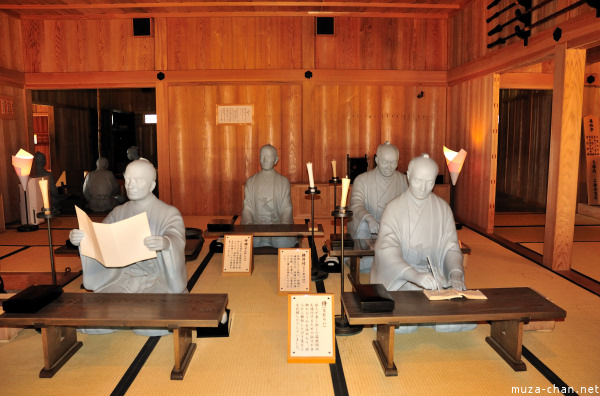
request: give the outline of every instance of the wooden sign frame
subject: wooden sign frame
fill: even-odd
[[[253,271],[253,235],[225,235],[224,238],[223,254],[222,275],[239,275],[250,276]]]
[[[600,118],[591,115],[583,117],[584,139],[586,158],[586,176],[588,199],[588,205],[600,205],[600,195],[598,189],[598,182],[600,178],[600,150],[600,134],[598,128],[600,128]]]
[[[278,295],[284,295],[290,293],[311,293],[311,253],[309,248],[278,248]]]
[[[230,104],[226,105],[222,104],[217,104],[215,113],[216,115],[216,125],[254,125],[254,105],[250,104]]]
[[[296,294],[288,294],[288,324],[287,363],[335,363],[335,337],[334,294],[319,293],[302,295]]]

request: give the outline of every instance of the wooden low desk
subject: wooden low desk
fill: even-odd
[[[356,283],[360,283],[360,258],[366,256],[374,256],[374,249],[376,238],[371,239],[357,239],[353,240],[353,246],[349,247],[345,245],[344,252],[344,257],[350,257],[350,273]],[[326,240],[326,245],[330,256],[341,258],[341,247],[337,246],[333,246],[330,240]],[[461,242],[460,244],[463,255],[471,255],[471,248],[467,245]],[[466,267],[466,261],[464,266]]]
[[[173,331],[174,351],[174,367],[171,373],[171,380],[182,380],[197,345],[192,342],[192,329],[199,327],[218,327],[228,301],[228,294],[136,294],[114,293],[63,293],[60,297],[36,313],[3,313],[0,317],[0,327],[19,327],[32,326],[41,329],[44,358],[44,367],[39,373],[39,378],[51,378],[81,347],[83,343],[77,341],[76,328],[104,328],[117,327],[140,328],[166,328]]]
[[[300,236],[305,237],[312,236],[313,232],[309,229],[309,225],[305,224],[250,224],[246,225],[234,225],[232,231],[210,231],[206,230],[203,235],[207,238],[214,237],[222,237],[225,235],[252,235],[258,237],[285,237]],[[317,230],[314,231],[314,236],[324,236],[324,231],[321,224],[317,224]]]
[[[488,299],[484,300],[461,300],[429,301],[422,291],[400,291],[390,292],[395,301],[394,311],[387,313],[362,313],[355,292],[345,292],[342,296],[342,301],[349,323],[355,325],[377,325],[377,337],[373,344],[386,376],[397,376],[397,369],[393,361],[395,326],[402,324],[474,322],[491,321],[491,335],[485,339],[499,355],[516,371],[526,371],[526,364],[521,360],[523,323],[532,320],[552,320],[566,318],[566,312],[530,288],[496,288],[494,289],[481,289]]]

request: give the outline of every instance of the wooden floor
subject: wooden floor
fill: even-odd
[[[41,336],[33,329],[24,329],[10,342],[0,343],[0,395],[62,395],[83,393],[94,395],[345,395],[507,395],[537,390],[546,394],[548,389],[572,387],[575,393],[584,394],[581,389],[599,385],[600,345],[597,332],[600,327],[600,297],[542,266],[463,226],[458,232],[460,240],[472,247],[465,275],[468,288],[511,287],[529,286],[567,311],[566,321],[556,323],[553,331],[527,331],[523,336],[523,355],[528,371],[514,372],[485,341],[491,327],[484,322],[471,332],[444,334],[425,327],[412,334],[396,335],[394,356],[400,374],[396,377],[385,377],[371,344],[376,334],[371,327],[356,335],[336,337],[338,355],[335,365],[321,363],[295,364],[287,363],[287,298],[277,294],[277,256],[255,256],[255,272],[249,277],[222,277],[221,272],[222,255],[216,254],[204,262],[211,241],[207,240],[198,258],[187,263],[189,278],[193,277],[206,264],[190,293],[228,293],[232,320],[230,337],[224,338],[195,338],[197,349],[183,382],[169,380],[173,359],[172,336],[164,336],[156,342],[127,330],[107,335],[78,335],[84,345],[52,379],[37,378],[42,365]],[[40,236],[20,234],[10,229],[0,235],[0,271],[33,267],[39,271],[47,271],[48,254],[43,256],[44,230]],[[325,292],[335,294],[336,310],[339,314],[340,274],[332,274],[320,285]],[[73,218],[62,218],[56,222],[55,241],[60,245],[74,222]],[[208,219],[204,217],[185,217],[186,226],[204,229]],[[77,258],[56,257],[57,266],[77,269]],[[80,291],[81,278],[77,277],[64,288],[69,291]],[[325,227],[325,236],[333,229],[331,219],[316,219]],[[26,252],[39,246],[38,257]],[[324,239],[316,239],[320,254]],[[361,274],[362,282],[368,281],[368,274]]]

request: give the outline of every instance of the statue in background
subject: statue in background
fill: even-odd
[[[274,146],[267,144],[260,148],[260,157],[261,171],[250,177],[245,184],[244,197],[241,224],[293,224],[293,211],[290,193],[290,181],[273,169],[278,160],[277,150]],[[281,247],[294,247],[297,243],[297,237],[254,237],[254,247],[266,246]]]
[[[348,232],[353,239],[370,239],[379,233],[381,216],[387,203],[408,189],[407,176],[396,170],[399,158],[399,149],[395,146],[387,142],[378,147],[375,160],[377,166],[373,169],[357,176],[353,184],[349,203],[350,209],[353,213],[352,219],[348,223]],[[360,260],[361,271],[369,272],[373,258],[368,256]]]
[[[112,171],[108,169],[109,164],[108,159],[100,156],[96,162],[96,170],[89,172],[85,179],[83,186],[83,193],[86,200],[88,208],[92,211],[97,212],[102,212],[109,211],[119,204],[118,196],[120,192],[120,187]]]
[[[451,287],[458,290],[465,290],[463,259],[457,235],[455,221],[450,207],[447,202],[432,193],[439,166],[425,154],[410,161],[408,168],[409,189],[403,194],[389,202],[382,215],[378,237],[375,246],[375,255],[370,276],[370,283],[382,283],[388,291],[438,289],[438,284],[431,272],[427,260],[429,256],[432,266],[436,271],[442,283],[441,288]],[[442,332],[470,330],[477,325],[469,323],[446,324],[437,323],[435,329]],[[400,326],[400,332],[411,332],[417,330],[417,325]]]
[[[113,209],[103,221],[105,223],[113,223],[146,212],[152,235],[144,239],[144,244],[148,249],[157,252],[157,258],[141,261],[122,268],[107,268],[97,261],[82,255],[83,284],[86,289],[101,293],[180,293],[187,292],[187,274],[185,260],[185,228],[183,219],[178,209],[159,200],[152,192],[156,185],[156,170],[149,161],[143,159],[132,161],[127,167],[125,173],[125,186],[129,201]],[[85,236],[83,230],[75,229],[70,232],[69,237],[72,244],[78,247]],[[168,334],[168,330],[158,329],[133,329],[137,334],[151,336]],[[110,333],[113,329],[84,329],[80,331],[95,334]]]
[[[48,180],[48,186],[50,194],[51,200],[51,208],[54,213],[59,213],[60,201],[61,197],[57,188],[55,179],[52,173],[46,170],[45,168],[47,160],[46,155],[41,152],[37,151],[34,154],[34,168],[32,171],[32,177],[42,177]]]
[[[137,146],[131,146],[131,147],[127,149],[127,158],[131,161],[138,160],[141,158],[139,152],[139,147]]]

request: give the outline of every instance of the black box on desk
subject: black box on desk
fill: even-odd
[[[354,284],[353,286],[360,303],[361,311],[367,313],[390,312],[394,311],[395,301],[382,284]]]
[[[2,303],[3,310],[8,313],[33,313],[38,311],[53,301],[61,295],[63,291],[61,286],[55,285],[33,285],[21,291]]]

